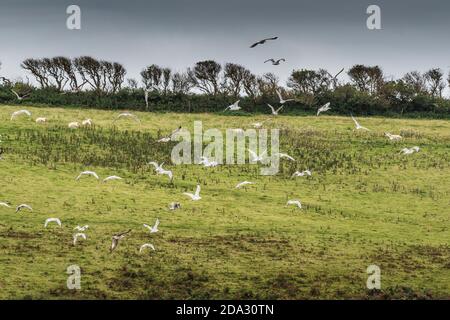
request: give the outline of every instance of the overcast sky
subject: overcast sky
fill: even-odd
[[[390,0],[386,1],[366,0],[167,0],[128,0],[124,1],[102,0],[67,1],[63,0],[0,0],[0,60],[3,64],[0,74],[13,78],[27,75],[20,67],[20,62],[27,57],[38,57],[62,55],[73,57],[83,55],[89,55],[123,63],[128,71],[127,77],[138,78],[139,71],[145,66],[153,63],[177,70],[183,70],[200,60],[213,59],[219,62],[233,62],[241,64],[258,74],[270,71],[275,73],[285,82],[292,69],[324,67],[332,72],[357,63],[380,65],[388,76],[400,76],[411,70],[423,71],[432,67],[440,67],[448,73],[450,64],[450,42],[448,36],[450,29],[450,0]],[[66,26],[66,7],[71,4],[80,5],[82,12],[82,30],[68,30]],[[381,6],[382,30],[368,30],[366,26],[366,9],[371,3]],[[252,49],[248,46],[257,39],[278,35],[279,40]],[[262,62],[267,58],[287,58],[287,63],[277,67]]]

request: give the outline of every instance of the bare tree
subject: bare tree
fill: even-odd
[[[225,65],[224,72],[224,76],[227,81],[226,85],[229,89],[235,98],[239,96],[242,89],[244,78],[246,74],[247,70],[242,66],[237,64],[231,63],[226,63]]]
[[[24,60],[21,65],[22,68],[28,71],[34,76],[36,80],[42,88],[46,88],[49,87],[49,82],[47,70],[42,59],[36,59],[31,58]]]
[[[445,87],[444,79],[444,75],[441,69],[437,68],[435,68],[428,71],[424,74],[426,82],[427,82],[429,93],[434,97],[442,97],[442,92]]]
[[[89,56],[83,56],[74,59],[74,65],[84,82],[90,85],[93,90],[100,92],[102,92],[105,85],[104,76],[104,68],[103,64],[99,61]]]
[[[167,94],[169,89],[170,83],[172,76],[172,72],[170,68],[163,68],[162,71],[162,89],[165,96]]]
[[[260,94],[260,90],[259,92],[257,77],[248,70],[245,70],[243,77],[242,83],[245,93],[255,101],[257,96]]]
[[[413,88],[414,92],[417,96],[419,94],[426,93],[427,92],[426,83],[425,77],[419,72],[417,71],[413,71],[408,73],[407,72],[403,78],[404,83],[412,88]]]
[[[371,94],[376,94],[382,86],[384,82],[384,78],[383,73],[380,67],[376,66],[370,67],[362,65],[355,65],[349,70],[348,74],[355,85],[360,91],[367,92]]]
[[[172,79],[172,91],[175,93],[183,94],[187,94],[189,91],[194,85],[191,80],[189,76],[186,72],[184,72],[180,73],[178,72],[173,74]]]
[[[217,95],[219,92],[220,75],[221,71],[221,65],[216,62],[212,60],[203,61],[197,62],[193,69],[194,70],[188,69],[188,74],[191,80],[199,89],[205,93],[213,95]]]
[[[303,70],[294,70],[291,74],[290,78],[288,79],[287,86],[293,89],[295,93],[302,94],[310,94],[315,95],[322,91],[328,90],[332,83],[332,79],[327,71],[323,69],[317,70],[319,71],[302,69]]]
[[[154,64],[152,64],[141,71],[140,76],[141,74],[142,81],[144,85],[147,90],[153,89],[158,91],[161,83],[162,71],[162,69],[158,66]]]

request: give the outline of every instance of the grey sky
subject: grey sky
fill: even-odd
[[[200,60],[213,59],[219,62],[233,62],[242,64],[258,74],[270,71],[275,72],[284,83],[292,69],[325,67],[332,72],[357,63],[381,65],[387,75],[398,76],[415,69],[423,71],[431,67],[440,67],[447,72],[450,65],[450,44],[447,40],[450,29],[450,0],[392,0],[386,1],[364,0],[229,0],[129,0],[125,1],[101,0],[66,1],[62,0],[0,0],[0,60],[3,64],[0,74],[13,78],[27,75],[19,66],[23,58],[62,55],[70,56],[89,55],[123,63],[128,71],[127,77],[138,78],[139,71],[145,66],[154,63],[181,71]],[[66,29],[66,7],[71,4],[80,5],[82,12],[82,31],[71,31]],[[382,10],[382,30],[371,31],[366,28],[366,8],[371,4],[378,4]],[[279,36],[279,40],[250,50],[249,45],[256,40],[273,35]],[[287,58],[287,63],[278,67],[263,63],[266,58]]]

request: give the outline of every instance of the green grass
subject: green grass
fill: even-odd
[[[45,126],[26,119],[10,121],[9,117],[18,107],[0,106],[0,146],[5,152],[0,163],[0,200],[16,205],[26,203],[35,208],[33,212],[14,213],[12,209],[0,207],[0,299],[11,299],[317,299],[450,298],[450,122],[435,120],[408,120],[377,118],[358,118],[362,124],[372,129],[369,133],[354,132],[352,120],[346,117],[301,117],[281,116],[268,123],[268,127],[281,128],[281,150],[297,158],[295,164],[283,161],[278,176],[260,176],[255,165],[225,166],[207,169],[196,165],[170,166],[170,152],[173,144],[154,144],[155,138],[168,133],[180,125],[191,130],[194,120],[202,120],[204,128],[248,128],[252,122],[267,119],[262,114],[255,117],[200,114],[169,114],[137,113],[143,124],[120,120],[113,129],[114,112],[82,109],[29,108],[34,118],[44,116],[50,120]],[[366,289],[366,267],[377,264],[382,272],[382,290],[373,292]],[[144,165],[149,160],[165,161],[176,176],[172,184]],[[74,263],[82,268],[81,291],[68,290],[66,268]],[[125,180],[104,184],[89,178],[74,181],[79,172],[87,169],[96,171],[100,176],[119,175]],[[129,229],[133,230],[113,254],[109,253],[111,235]],[[87,240],[72,247],[73,227],[88,224]],[[68,130],[67,123],[92,117],[95,129]],[[192,203],[181,193],[193,191],[197,183],[202,184],[202,200]],[[150,236],[142,224],[152,224],[157,217],[161,220],[160,232]],[[416,145],[421,147],[421,152],[408,156],[399,155],[399,149]],[[382,135],[386,131],[405,136],[403,142],[391,143]],[[289,179],[294,170],[313,170],[313,177]],[[48,217],[60,217],[63,228],[42,226]],[[139,246],[147,242],[154,243],[157,252],[138,254]],[[302,210],[285,207],[286,200],[300,198],[304,206]],[[234,186],[245,179],[257,183],[246,190],[235,190]],[[183,209],[172,212],[166,208],[171,201],[180,201]]]

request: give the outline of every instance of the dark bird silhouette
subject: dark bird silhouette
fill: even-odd
[[[259,41],[251,45],[250,48],[253,48],[259,45],[261,45],[265,43],[265,42],[271,40],[275,40],[279,38],[277,37],[270,37],[272,38],[267,38]]]
[[[281,60],[282,61],[284,62],[287,61],[283,58],[276,60],[275,61],[272,57],[271,59],[269,59],[265,61],[264,62],[264,63],[271,62],[272,62],[272,65],[280,65]]]

